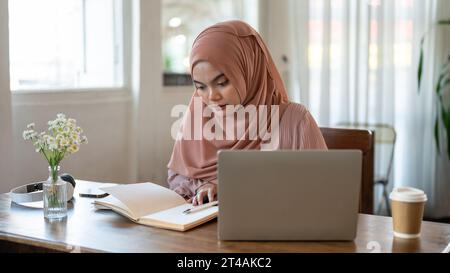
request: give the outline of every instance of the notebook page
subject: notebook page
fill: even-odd
[[[143,216],[184,204],[186,203],[183,197],[171,190],[162,186],[152,183],[146,182],[148,183],[125,184],[112,187],[100,188],[121,201],[127,207],[134,218],[139,218]]]
[[[185,204],[173,208],[147,215],[139,219],[139,222],[145,223],[148,222],[150,223],[156,221],[170,224],[175,225],[179,225],[183,226],[188,225],[209,217],[214,214],[218,213],[218,206],[209,207],[198,211],[186,214],[183,213],[186,209],[193,208],[193,204]]]
[[[100,209],[100,210],[104,209],[111,210],[111,209],[122,215],[123,215],[137,222],[137,218],[133,217],[130,212],[129,208],[128,208],[120,201],[116,198],[110,195],[104,198],[98,200],[94,200],[93,204],[96,209]]]

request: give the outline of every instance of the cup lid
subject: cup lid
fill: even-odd
[[[427,197],[424,191],[415,188],[409,187],[397,187],[392,191],[390,195],[390,199],[395,201],[410,202],[423,202],[427,201]]]

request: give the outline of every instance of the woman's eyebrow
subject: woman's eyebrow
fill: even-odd
[[[224,75],[226,74],[222,73],[220,74],[215,77],[214,78],[211,82],[214,82],[223,76],[226,76]],[[197,84],[205,85],[204,83],[194,80],[192,81]]]

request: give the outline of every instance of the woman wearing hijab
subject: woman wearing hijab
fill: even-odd
[[[227,106],[240,105],[244,107],[257,106],[278,107],[278,116],[269,116],[266,123],[269,129],[272,127],[278,129],[278,140],[272,149],[327,149],[324,139],[314,119],[306,108],[300,104],[290,102],[280,75],[266,46],[259,34],[249,25],[240,21],[227,21],[209,27],[199,34],[194,42],[190,56],[191,75],[196,89],[189,104],[188,112],[192,113],[199,109],[194,109],[195,101],[201,100],[202,107],[209,107],[221,111]],[[199,139],[177,138],[175,142],[171,158],[168,164],[168,181],[170,188],[195,205],[216,200],[217,196],[217,151],[222,150],[262,149],[264,141],[261,137],[251,138],[249,136],[254,120],[240,122],[233,113],[234,126],[243,125],[245,129],[244,134],[238,136],[234,139],[207,139],[203,137]],[[195,127],[196,120],[185,118],[180,129],[183,134]],[[203,126],[219,115],[213,117],[200,116],[197,123]]]

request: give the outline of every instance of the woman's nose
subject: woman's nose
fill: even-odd
[[[209,93],[209,100],[212,101],[217,101],[221,99],[221,97],[220,93],[212,88],[210,88]]]

